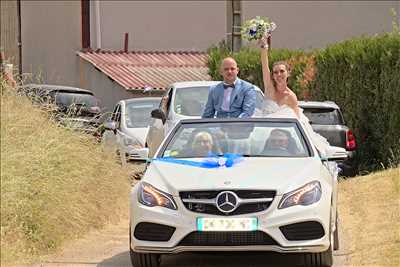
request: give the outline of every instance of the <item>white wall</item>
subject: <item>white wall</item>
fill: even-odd
[[[124,46],[124,33],[129,32],[129,50],[142,50],[146,51],[153,50],[206,50],[211,44],[216,43],[225,38],[226,24],[226,1],[100,1],[102,38],[101,39],[103,49],[122,50]],[[92,21],[96,18],[91,17]]]
[[[81,48],[81,6],[80,1],[21,1],[21,19],[22,41],[22,56],[23,72],[35,73],[34,81],[40,76],[43,82],[75,86],[79,85],[78,84],[77,76],[79,78],[78,59],[75,52]]]
[[[396,8],[399,17],[400,15],[400,1],[242,1],[242,18],[246,20],[256,16],[265,16],[276,22],[278,27],[273,34],[273,46],[280,48],[299,49],[322,48],[331,43],[340,42],[340,41],[364,34],[372,35],[378,33],[387,32],[392,30],[392,18],[390,14],[390,8]]]

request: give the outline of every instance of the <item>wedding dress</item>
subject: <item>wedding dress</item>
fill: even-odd
[[[283,105],[278,105],[274,100],[266,98],[264,101],[262,109],[257,109],[252,117],[289,118],[297,118],[294,110],[285,104]],[[316,148],[321,158],[326,156],[328,153],[328,151],[331,147],[329,143],[326,138],[317,133],[313,130],[309,120],[304,114],[302,109],[299,107],[300,115],[299,120],[307,134]],[[337,163],[333,161],[325,161],[324,165],[325,165],[334,178],[337,179],[340,170]]]
[[[265,98],[263,105],[263,109],[255,111],[254,117],[274,117],[274,118],[278,117],[287,118],[296,117],[296,115],[293,110],[293,109],[286,105],[287,104],[282,105],[278,105],[273,99]],[[298,118],[304,129],[310,137],[313,143],[321,155],[326,155],[327,150],[330,146],[330,145],[326,138],[315,132],[312,128],[308,118],[304,115],[303,110],[299,107],[300,113],[300,117]]]

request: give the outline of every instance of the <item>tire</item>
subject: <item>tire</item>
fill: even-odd
[[[131,250],[130,248],[130,254],[131,262],[133,267],[159,267],[160,265],[160,256],[159,254],[149,253],[137,253]]]
[[[161,259],[160,254],[152,253],[138,253],[133,251],[131,247],[131,229],[129,224],[129,243],[130,255],[131,263],[133,267],[159,267],[160,265],[160,261]]]
[[[335,247],[335,243],[334,239],[335,239],[334,235],[336,234],[330,230],[330,240],[331,244],[327,250],[319,253],[308,253],[304,254],[304,262],[306,267],[331,267],[333,264],[333,248]],[[334,242],[333,246],[332,247],[332,242]]]
[[[304,262],[306,267],[331,267],[333,264],[333,258],[332,247],[330,246],[327,251],[322,252],[318,253],[310,253],[304,254]]]

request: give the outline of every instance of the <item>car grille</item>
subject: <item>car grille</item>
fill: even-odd
[[[170,226],[152,223],[142,222],[138,224],[137,224],[135,228],[134,234],[135,238],[139,240],[150,241],[169,241],[172,236],[175,230],[175,228]]]
[[[200,232],[196,231],[189,234],[179,243],[179,246],[239,246],[262,245],[278,245],[276,241],[267,234],[261,231],[241,232]]]
[[[307,221],[309,222],[304,222],[287,225],[279,227],[286,239],[290,241],[303,240],[310,240],[322,238],[325,234],[323,227],[319,222],[311,221]]]
[[[191,211],[198,213],[217,215],[227,215],[231,216],[234,215],[245,214],[263,211],[269,207],[273,200],[275,196],[276,192],[271,190],[229,190],[235,193],[240,199],[247,200],[254,200],[254,203],[244,203],[240,205],[232,212],[228,213],[224,213],[219,210],[216,206],[215,199],[221,191],[192,191],[180,192],[180,196],[186,208]],[[228,189],[223,191],[229,191]]]

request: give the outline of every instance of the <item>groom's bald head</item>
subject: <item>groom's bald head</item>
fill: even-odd
[[[236,62],[234,58],[231,57],[227,57],[222,60],[220,68],[220,74],[223,76],[224,82],[231,84],[232,83],[236,80],[239,69]]]

